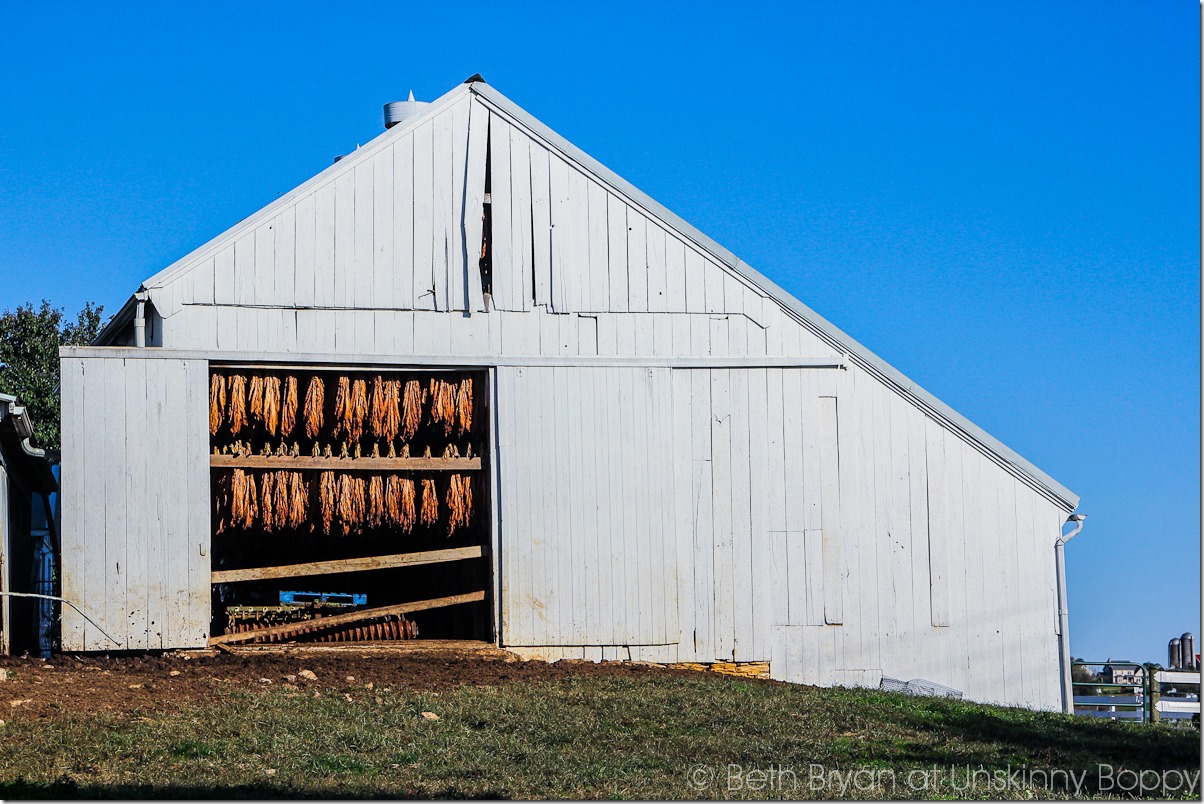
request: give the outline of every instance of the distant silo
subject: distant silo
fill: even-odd
[[[1176,638],[1172,638],[1168,644],[1168,667],[1171,669],[1177,669],[1180,665],[1180,639]]]
[[[1182,660],[1181,666],[1185,669],[1195,669],[1195,658],[1194,635],[1188,631],[1180,637],[1180,652]]]

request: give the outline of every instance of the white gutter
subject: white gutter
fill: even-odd
[[[1074,523],[1076,528],[1068,534],[1060,535],[1055,542],[1055,553],[1058,601],[1058,630],[1059,638],[1063,711],[1068,714],[1074,714],[1073,691],[1071,669],[1072,658],[1070,652],[1068,617],[1068,601],[1065,572],[1064,545],[1081,531],[1086,514],[1071,514],[1066,523]]]

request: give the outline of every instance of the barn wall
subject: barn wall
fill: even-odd
[[[63,452],[62,475],[62,593],[119,642],[114,644],[67,605],[62,610],[62,650],[71,651],[200,647],[207,645],[210,617],[210,529],[207,412],[207,366],[204,360],[182,360],[165,356],[146,359],[67,357],[61,360]]]
[[[523,653],[544,658],[617,656],[660,661],[770,661],[773,677],[802,683],[877,685],[882,676],[929,679],[963,690],[973,699],[1044,708],[1059,706],[1053,544],[1065,513],[865,372],[818,369],[673,369],[564,367],[499,369],[498,408],[501,489],[502,641]]]

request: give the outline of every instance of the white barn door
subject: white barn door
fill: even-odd
[[[564,367],[498,368],[497,411],[500,502],[500,567],[501,637],[503,644],[517,646],[553,646],[664,645],[679,642],[677,557],[673,499],[673,440],[671,371],[663,367]]]

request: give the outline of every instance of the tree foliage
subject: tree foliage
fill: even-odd
[[[38,310],[31,304],[19,305],[14,312],[6,309],[0,317],[0,392],[15,396],[28,409],[35,428],[35,442],[37,446],[56,450],[60,448],[60,374],[59,347],[65,345],[84,345],[90,343],[100,331],[103,307],[87,302],[74,321],[64,318],[64,311],[43,300]]]

